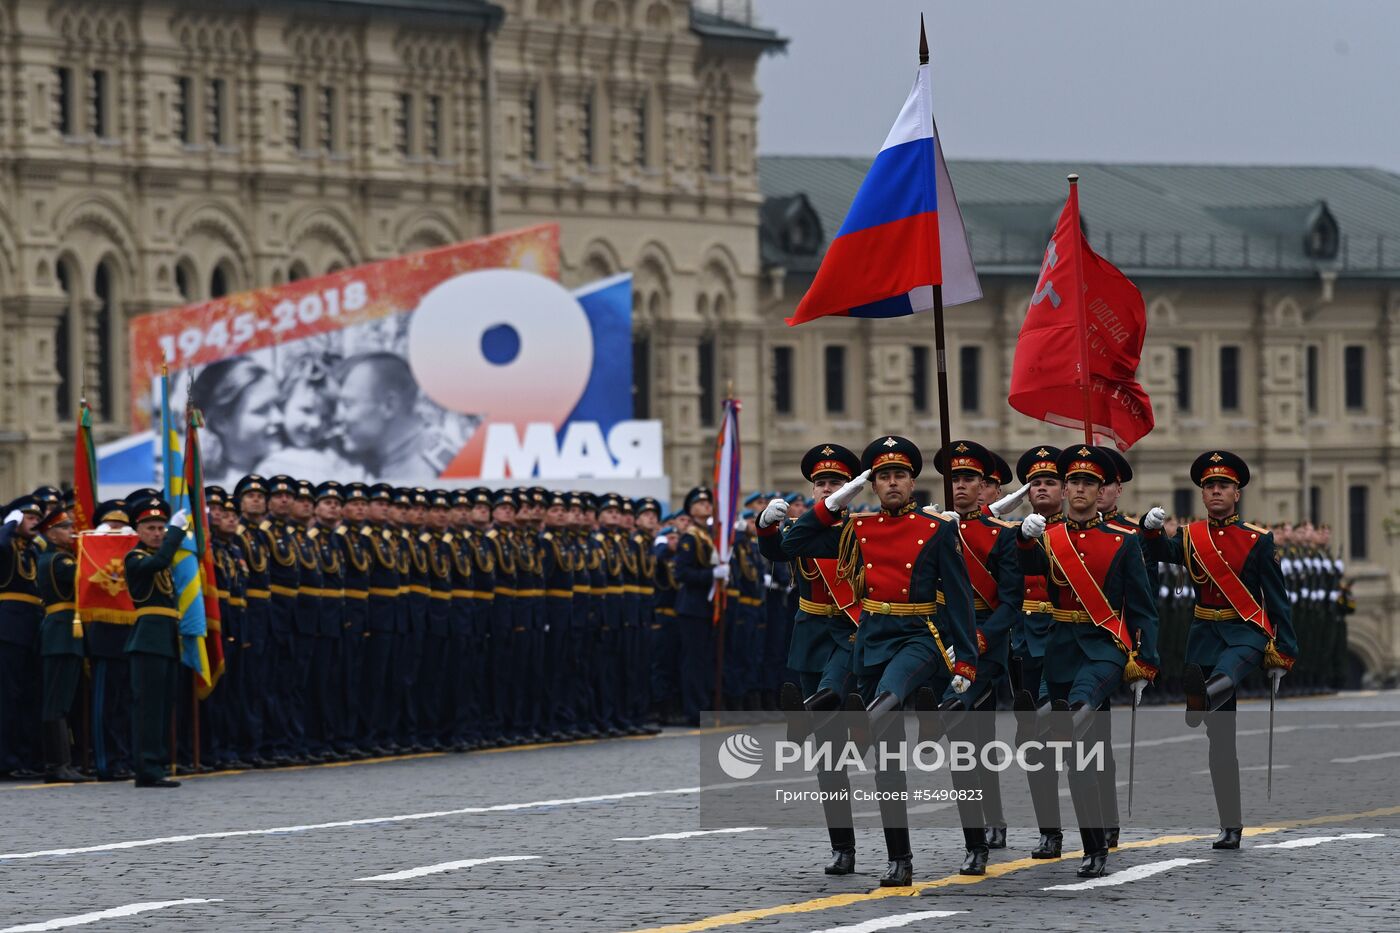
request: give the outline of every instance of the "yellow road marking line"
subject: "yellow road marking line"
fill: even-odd
[[[629,933],[692,933],[748,923],[773,917],[816,912],[894,897],[912,897],[933,889],[974,884],[1029,868],[1060,864],[1083,855],[1082,851],[1065,852],[1061,860],[1038,860],[1027,858],[988,864],[986,874],[982,876],[950,875],[904,888],[877,888],[871,892],[833,895],[797,902],[730,912],[687,922],[633,930]],[[1276,833],[1286,829],[1386,816],[1400,815],[1400,805],[1356,813],[1324,816],[1246,828],[1243,835],[1251,837]],[[1119,850],[1150,848],[1212,839],[1214,835],[1173,834],[1120,843]]]

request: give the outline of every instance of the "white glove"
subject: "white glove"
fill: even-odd
[[[188,527],[190,520],[190,513],[185,509],[181,509],[174,514],[169,522],[170,526],[183,530]]]
[[[1025,518],[1021,524],[1021,536],[1028,540],[1040,539],[1045,532],[1047,523],[1045,517],[1037,513],[1033,513]]]
[[[827,510],[833,513],[838,513],[849,505],[862,491],[870,476],[870,471],[866,470],[844,485],[839,490],[827,497],[824,504]]]
[[[23,519],[23,513],[18,510],[12,510],[5,518],[4,524],[20,524]]]
[[[1138,679],[1130,682],[1129,687],[1133,694],[1133,707],[1140,705],[1142,694],[1148,682],[1144,679]]]
[[[1271,681],[1271,687],[1276,694],[1279,682],[1287,671],[1281,667],[1275,667],[1268,669],[1267,673]]]
[[[712,572],[715,580],[720,581],[727,581],[730,575],[730,568],[728,564],[722,564],[714,567]]]
[[[941,512],[941,517],[946,521],[953,523],[954,525],[958,525],[960,521],[960,517],[956,511],[949,510]]]
[[[766,589],[773,589],[773,578],[771,574],[764,574],[764,585]]]
[[[962,694],[966,692],[971,685],[971,681],[962,676],[955,676],[952,680],[951,685],[954,692],[958,694]]]
[[[1165,525],[1166,513],[1163,508],[1154,506],[1143,517],[1142,522],[1142,526],[1145,530],[1154,531],[1160,529]]]
[[[993,516],[1000,518],[1016,509],[1029,492],[1029,484],[1024,484],[1017,490],[999,499],[990,505],[990,510]]]
[[[950,669],[956,662],[956,658],[954,648],[951,644],[945,649],[945,654]]]
[[[789,504],[785,499],[775,498],[769,502],[760,515],[757,523],[759,528],[766,528],[779,523],[785,519],[787,515]]]

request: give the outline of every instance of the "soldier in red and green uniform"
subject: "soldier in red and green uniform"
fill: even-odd
[[[783,683],[779,701],[790,719],[789,740],[800,741],[814,731],[819,742],[844,742],[847,730],[837,724],[836,715],[856,682],[851,671],[851,653],[856,637],[856,624],[844,609],[852,605],[855,596],[848,585],[837,580],[835,560],[796,556],[788,551],[781,526],[791,503],[785,498],[773,498],[756,520],[760,552],[776,565],[790,562],[795,572],[799,598],[787,658],[787,668],[799,674],[800,684]],[[824,872],[831,875],[851,874],[855,868],[855,837],[849,799],[850,785],[845,769],[823,769],[817,772],[832,851]],[[812,495],[824,499],[853,479],[861,468],[857,454],[837,444],[819,444],[808,451],[801,461],[801,473],[812,485]]]
[[[973,600],[955,524],[931,509],[920,509],[914,498],[914,481],[922,469],[922,454],[909,439],[890,435],[872,441],[860,458],[864,471],[828,497],[822,498],[784,534],[784,551],[794,556],[838,559],[837,576],[851,584],[863,607],[851,658],[859,693],[849,696],[847,709],[864,709],[869,717],[867,739],[902,740],[904,723],[898,711],[926,684],[947,700],[968,690],[975,678],[977,654]],[[881,886],[912,885],[912,855],[904,797],[907,785],[902,770],[882,768],[877,774],[881,813],[889,859]],[[882,509],[878,512],[843,516],[843,511],[871,479]]]
[[[1236,686],[1249,674],[1261,667],[1277,678],[1292,668],[1299,653],[1289,604],[1270,529],[1243,521],[1238,513],[1239,492],[1251,480],[1248,465],[1229,450],[1204,452],[1191,464],[1191,480],[1200,487],[1208,518],[1184,525],[1173,539],[1163,536],[1164,510],[1154,507],[1142,518],[1149,558],[1185,566],[1196,588],[1196,604],[1186,646],[1186,666],[1181,683],[1186,694],[1188,726],[1199,726],[1204,718],[1210,743],[1209,764],[1222,830],[1214,849],[1239,849],[1243,823],[1235,730]]]
[[[1128,683],[1137,695],[1156,675],[1158,662],[1156,647],[1157,621],[1155,595],[1149,591],[1137,528],[1101,520],[1097,508],[1098,487],[1115,475],[1113,462],[1098,448],[1078,444],[1060,453],[1056,467],[1065,484],[1065,522],[1050,523],[1037,512],[1022,521],[1018,539],[1024,573],[1045,575],[1054,626],[1047,641],[1039,701],[1053,709],[1072,713],[1073,736],[1078,740],[1088,733],[1101,705],[1121,683]],[[1091,878],[1105,875],[1108,851],[1097,776],[1086,768],[1070,772],[1069,783],[1085,851],[1078,875]]]

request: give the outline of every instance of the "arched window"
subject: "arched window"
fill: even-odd
[[[225,265],[221,263],[216,266],[211,274],[209,293],[211,298],[221,298],[229,293],[229,277]]]
[[[196,279],[192,263],[187,259],[178,262],[175,271],[175,283],[176,289],[184,301],[189,302],[195,300],[194,288]]]
[[[305,263],[300,260],[295,260],[289,268],[287,278],[288,282],[295,282],[309,277],[309,272]]]

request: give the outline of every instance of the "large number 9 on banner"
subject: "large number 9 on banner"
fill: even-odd
[[[445,281],[426,294],[413,313],[408,336],[408,358],[416,380],[428,397],[449,411],[480,415],[483,423],[513,423],[522,429],[530,423],[548,422],[559,429],[576,406],[590,379],[594,354],[593,334],[587,315],[576,299],[556,281],[536,274],[514,270],[495,269],[466,273]],[[447,475],[464,475],[460,469],[479,456],[485,431],[479,428]]]

